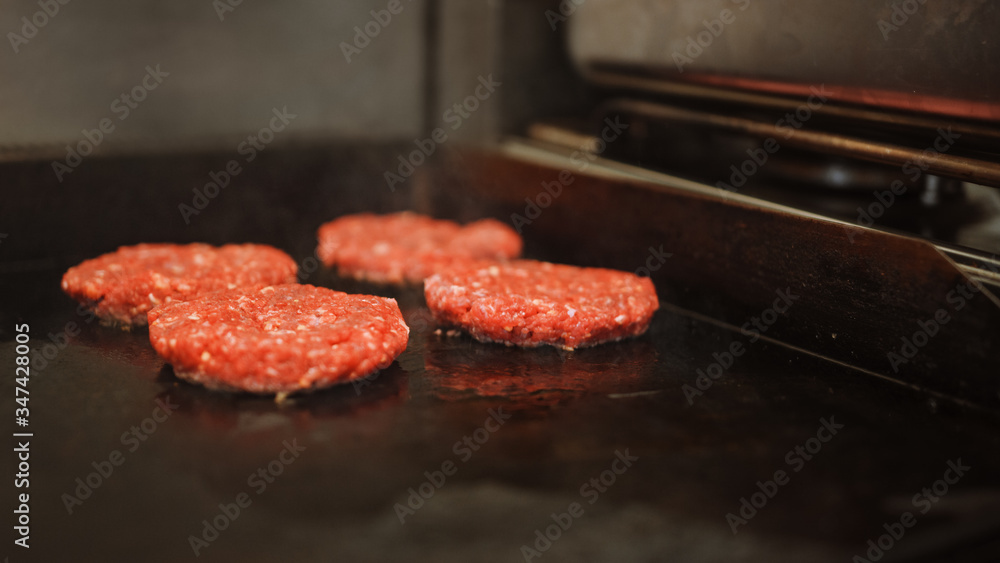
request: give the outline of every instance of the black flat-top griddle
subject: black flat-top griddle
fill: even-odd
[[[905,384],[765,338],[755,341],[733,327],[731,304],[697,297],[697,313],[683,307],[692,290],[668,275],[671,257],[653,277],[664,305],[644,337],[572,352],[507,348],[436,330],[418,289],[377,286],[342,279],[311,261],[316,226],[348,211],[413,209],[463,221],[487,215],[507,220],[526,203],[466,195],[448,187],[457,167],[476,168],[478,160],[455,152],[444,169],[429,167],[393,193],[380,180],[397,147],[320,146],[267,152],[187,224],[176,209],[228,156],[199,154],[96,158],[77,169],[70,183],[56,184],[44,161],[0,164],[1,181],[16,188],[4,206],[0,364],[10,372],[1,380],[2,413],[14,418],[14,324],[29,323],[32,352],[53,356],[30,376],[30,424],[30,442],[30,550],[7,543],[9,561],[601,561],[848,561],[863,556],[909,511],[915,523],[878,550],[881,561],[988,561],[1000,550],[1000,438],[995,410],[960,393]],[[150,347],[146,330],[126,332],[88,322],[58,287],[64,268],[125,243],[197,240],[213,243],[254,241],[282,247],[301,263],[304,283],[395,297],[412,329],[408,348],[391,367],[366,380],[275,404],[274,399],[213,392],[180,381]],[[714,250],[659,238],[660,228],[646,219],[656,211],[609,207],[603,224],[567,196],[525,227],[526,256],[591,266],[641,267],[651,246],[680,257],[712,256]],[[921,491],[957,474],[948,463],[969,467],[932,503]],[[554,221],[575,221],[572,241],[550,236]],[[643,219],[628,232],[618,229],[631,212]],[[746,350],[728,362],[724,355],[736,342]],[[13,484],[8,480],[8,519],[15,508]],[[771,326],[792,325],[803,322],[783,315]],[[963,377],[942,364],[940,378]]]

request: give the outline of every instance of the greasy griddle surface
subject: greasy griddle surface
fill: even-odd
[[[242,492],[253,502],[196,558],[200,561],[525,561],[520,550],[575,501],[586,511],[537,561],[848,561],[912,506],[911,497],[943,476],[948,460],[960,459],[973,468],[881,561],[906,560],[935,546],[974,545],[979,539],[999,536],[1000,442],[996,418],[956,409],[893,383],[697,320],[665,306],[694,298],[700,312],[741,321],[764,308],[731,308],[704,279],[703,257],[732,285],[754,270],[737,270],[685,236],[699,225],[669,220],[683,203],[605,186],[597,199],[572,194],[585,180],[583,172],[524,232],[527,258],[633,270],[652,256],[651,247],[674,255],[652,274],[663,304],[647,334],[639,339],[573,352],[511,349],[437,334],[418,288],[394,289],[340,280],[312,262],[318,225],[346,213],[412,209],[462,221],[525,212],[524,195],[559,177],[557,169],[516,176],[505,163],[480,171],[481,183],[416,177],[393,192],[384,186],[383,172],[413,145],[409,141],[397,147],[354,143],[269,150],[186,224],[176,208],[233,156],[228,152],[87,159],[63,184],[56,181],[48,161],[0,164],[5,214],[0,249],[0,367],[0,412],[14,416],[13,325],[27,321],[35,350],[74,323],[81,329],[31,381],[31,551],[8,545],[10,561],[188,561],[194,557],[188,541]],[[339,289],[397,297],[411,331],[408,350],[367,385],[346,385],[277,405],[271,399],[211,392],[179,381],[153,352],[144,329],[128,333],[86,322],[58,285],[67,267],[125,244],[156,242],[261,242],[288,251],[307,274],[301,281]],[[779,470],[791,471],[789,480],[735,536],[725,518]],[[125,462],[69,515],[63,497],[117,449]],[[455,463],[453,476],[402,525],[394,509],[447,463]],[[845,427],[796,473],[786,459],[790,450],[807,443],[829,416]],[[684,390],[736,341],[747,350],[689,406]],[[259,494],[247,477],[281,457],[285,441],[307,448]],[[159,399],[178,406],[133,452],[121,436],[154,414]],[[640,458],[597,498],[580,488],[609,468],[623,451]],[[794,314],[777,320],[769,335],[818,322],[798,303]],[[481,165],[466,157],[450,161],[445,171],[458,174]],[[509,417],[494,433],[483,434],[491,411]],[[475,451],[460,442],[478,432],[486,441]],[[960,382],[962,372],[943,364],[937,373]],[[769,304],[781,279],[760,289]],[[7,488],[6,513],[12,517],[14,488]],[[677,234],[665,239],[664,224]]]
[[[974,468],[931,513],[918,519],[919,530],[896,548],[899,555],[964,537],[991,523],[988,506],[968,500],[997,485],[1000,459],[994,423],[973,413],[954,412],[895,386],[759,341],[690,405],[683,391],[719,352],[744,336],[663,309],[658,313],[648,334],[638,339],[574,352],[514,349],[437,333],[418,288],[396,289],[343,280],[322,269],[305,281],[342,290],[370,292],[397,298],[412,330],[408,350],[389,368],[359,386],[349,384],[279,404],[258,397],[211,392],[179,380],[150,347],[146,330],[127,332],[86,323],[58,288],[59,269],[8,276],[8,285],[26,298],[9,310],[31,325],[32,341],[39,345],[73,321],[82,330],[32,381],[32,560],[71,560],[85,551],[91,560],[178,561],[194,556],[187,540],[244,491],[253,502],[198,558],[209,561],[298,560],[522,561],[520,549],[572,502],[580,502],[586,511],[544,555],[543,561],[658,560],[672,552],[677,560],[845,560],[864,551],[867,541],[910,506],[910,497],[942,476],[948,460],[959,458]],[[734,537],[725,517],[779,469],[789,470],[791,480]],[[126,460],[69,516],[61,499],[116,448]],[[791,472],[785,454],[815,435],[822,419],[833,417],[845,428],[797,472]],[[402,526],[394,509],[448,460],[458,469]],[[179,406],[134,452],[128,452],[120,435],[152,414],[159,399]],[[580,488],[626,450],[639,459],[591,504]],[[292,439],[306,449],[259,495],[247,477],[276,458]],[[509,417],[475,452],[454,445],[484,426],[492,411]],[[13,413],[13,381],[2,380],[3,412]],[[12,365],[13,342],[0,344],[0,365]]]

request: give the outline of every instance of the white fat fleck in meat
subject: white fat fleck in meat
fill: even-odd
[[[577,311],[577,310],[571,307],[567,307],[567,312],[570,318],[574,317]]]
[[[620,315],[615,318],[615,322],[619,324],[620,324],[624,323],[628,316],[624,315]]]

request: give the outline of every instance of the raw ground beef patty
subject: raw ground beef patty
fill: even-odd
[[[254,288],[242,288],[207,294],[186,302],[177,302],[155,308],[149,314],[150,341],[158,354],[172,364],[176,376],[214,389],[247,391],[254,393],[284,393],[321,388],[362,377],[388,366],[406,348],[409,330],[394,299],[363,295],[352,295],[309,285],[286,284]]]
[[[547,344],[566,349],[595,345],[644,333],[659,305],[654,286],[650,280],[630,273],[614,270],[578,267],[526,260],[505,263],[480,262],[451,268],[425,279],[425,296],[429,309],[439,323],[461,327],[479,340],[529,347]]]
[[[62,278],[62,288],[69,296],[93,310],[98,317],[107,322],[141,326],[147,324],[147,311],[158,305],[191,298],[206,292],[260,284],[290,283],[296,280],[297,265],[287,254],[270,246],[250,244],[217,247],[197,243],[188,245],[166,244],[144,244],[122,247],[116,251],[83,262],[67,271]]]
[[[361,214],[344,216],[319,227],[317,256],[328,266],[337,266],[341,275],[382,283],[420,283],[428,276],[448,266],[471,259],[509,259],[519,257],[522,247],[522,239],[511,227],[492,219],[479,220],[464,226],[451,221],[437,219],[408,212],[387,215]]]

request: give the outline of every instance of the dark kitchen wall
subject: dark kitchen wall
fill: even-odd
[[[396,15],[386,11],[390,0],[319,1],[205,0],[180,2],[107,0],[11,0],[0,5],[0,31],[5,39],[0,48],[0,147],[9,153],[12,148],[41,145],[64,152],[66,143],[83,140],[83,130],[99,130],[102,119],[108,127],[98,152],[117,147],[186,145],[255,132],[269,124],[274,108],[296,115],[289,128],[277,137],[399,138],[417,136],[422,124],[426,1],[395,0]],[[356,27],[369,30],[375,37],[357,37]],[[135,89],[140,101],[121,98]],[[341,45],[351,44],[350,63]],[[374,22],[373,9],[384,23]]]
[[[304,257],[310,253],[318,223],[345,212],[409,207],[415,179],[394,192],[388,188],[382,174],[396,163],[400,138],[410,143],[424,129],[428,1],[392,0],[278,2],[273,0],[126,1],[106,0],[17,0],[0,4],[0,260],[0,284],[14,271],[66,266],[123,245],[141,242],[268,242]]]
[[[429,213],[425,162],[448,150],[522,132],[535,119],[577,111],[588,104],[563,48],[566,26],[550,17],[560,9],[558,0],[366,0],[362,2],[279,2],[272,0],[200,0],[196,2],[132,2],[105,0],[17,0],[0,6],[0,165],[0,284],[5,273],[36,268],[61,268],[122,245],[143,242],[266,242],[306,258],[320,222],[348,212],[412,209]],[[443,140],[430,142],[435,128],[447,133]],[[403,174],[402,181],[387,181],[387,174]]]

